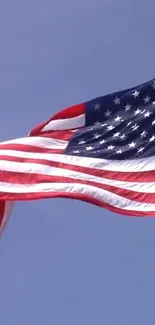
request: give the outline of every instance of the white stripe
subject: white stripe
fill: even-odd
[[[52,161],[69,164],[77,166],[92,168],[94,168],[107,171],[130,172],[141,172],[155,170],[155,157],[139,159],[131,160],[120,161],[120,160],[116,161],[94,158],[67,155],[59,154],[52,154],[36,153],[19,151],[9,150],[5,150],[5,154],[9,156],[11,156],[25,158],[48,159],[46,160]],[[0,155],[4,155],[4,151],[0,149]]]
[[[68,144],[68,141],[63,140],[59,139],[50,138],[40,137],[25,137],[23,138],[16,139],[9,141],[1,142],[0,145],[0,149],[2,146],[2,149],[5,144],[15,144],[26,145],[30,145],[43,148],[52,149],[65,149]]]
[[[79,128],[85,125],[85,114],[81,114],[83,115],[79,115],[79,116],[67,119],[63,119],[55,120],[50,121],[49,123],[45,125],[41,131],[41,132],[55,130],[67,130],[72,129]]]
[[[155,157],[139,159],[131,160],[123,160],[125,161],[117,160],[108,160],[96,158],[92,158],[76,156],[52,154],[54,156],[49,158],[52,160],[56,162],[60,162],[68,164],[70,164],[83,167],[94,168],[102,170],[112,171],[121,172],[141,172],[155,170]]]
[[[122,181],[107,179],[95,176],[80,172],[61,168],[53,167],[48,166],[37,163],[19,162],[5,161],[1,161],[0,164],[0,170],[3,171],[31,174],[37,174],[49,176],[58,176],[71,178],[75,180],[84,180],[85,182],[90,181],[98,183],[117,187],[121,189],[143,193],[155,193],[155,182],[140,182],[142,183],[136,182],[130,182]]]
[[[131,160],[109,160],[96,158],[92,158],[76,156],[63,155],[53,154],[53,156],[52,160],[58,162],[60,162],[68,164],[72,164],[78,166],[92,168],[94,168],[107,171],[126,172],[141,172],[155,170],[155,157]]]
[[[136,202],[122,197],[118,195],[105,190],[94,187],[94,186],[79,184],[73,183],[75,184],[65,183],[45,183],[29,185],[10,184],[2,182],[0,184],[0,190],[3,192],[10,193],[14,193],[18,194],[23,193],[42,193],[42,197],[44,197],[43,193],[47,193],[51,192],[52,193],[56,192],[77,193],[88,195],[105,203],[110,204],[110,205],[121,209],[128,210],[133,211],[131,210],[140,211],[155,211],[155,204]]]

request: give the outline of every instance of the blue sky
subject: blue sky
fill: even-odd
[[[138,219],[120,216],[82,202],[57,199],[35,202],[17,203],[0,243],[0,323],[4,325],[77,325],[112,324],[127,325],[155,325],[155,222],[153,218]],[[35,125],[48,118],[60,109],[116,90],[134,86],[155,77],[155,48],[154,41],[155,19],[155,4],[153,0],[105,0],[64,0],[25,0],[1,0],[0,5],[0,135],[1,141],[26,135]]]

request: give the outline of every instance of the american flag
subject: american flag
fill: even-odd
[[[15,201],[24,200],[32,200],[58,197],[82,200],[123,215],[140,216],[155,216],[155,79],[136,87],[117,92],[93,99],[84,103],[67,108],[59,112],[47,121],[34,128],[27,137],[17,139],[0,143],[0,204],[1,227],[3,227]]]

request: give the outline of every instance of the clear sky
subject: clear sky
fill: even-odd
[[[113,214],[103,209],[82,202],[58,199],[17,203],[0,243],[0,324],[5,325],[115,325],[155,325],[155,218],[132,218]],[[106,93],[133,86],[155,77],[155,0],[149,0],[15,0],[0,0],[0,141],[24,136],[37,124],[53,115],[58,110]]]

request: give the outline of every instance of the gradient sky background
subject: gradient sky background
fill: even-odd
[[[155,219],[151,218],[139,219],[120,216],[82,202],[58,199],[17,204],[0,243],[0,324],[5,325],[109,325],[155,325]],[[53,0],[0,0],[0,141],[6,140],[26,135],[33,126],[48,118],[60,109],[116,90],[134,86],[155,77],[155,0]]]

